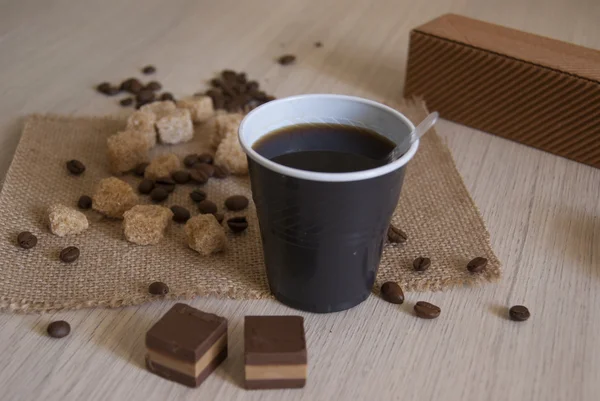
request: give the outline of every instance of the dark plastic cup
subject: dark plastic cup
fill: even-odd
[[[336,312],[354,307],[366,299],[371,292],[376,276],[390,220],[398,202],[407,162],[416,154],[419,142],[413,143],[399,160],[374,169],[348,173],[321,173],[295,169],[278,164],[258,154],[251,146],[268,133],[287,126],[310,123],[323,123],[352,125],[369,128],[398,144],[403,143],[414,127],[406,117],[394,109],[366,99],[337,95],[303,95],[272,101],[257,108],[247,115],[240,125],[239,135],[241,144],[248,157],[253,198],[257,209],[269,286],[275,297],[283,303],[297,309],[319,313]]]

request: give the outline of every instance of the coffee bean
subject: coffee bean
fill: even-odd
[[[172,177],[175,182],[179,184],[184,184],[190,181],[191,177],[190,178],[190,173],[186,171],[180,170],[181,171],[176,171],[172,173]]]
[[[381,288],[381,295],[384,300],[391,303],[398,304],[402,304],[404,301],[404,295],[402,290],[400,286],[395,282],[388,281],[384,283]]]
[[[207,198],[207,196],[205,192],[201,190],[197,189],[195,189],[190,193],[190,197],[195,203],[201,202]]]
[[[188,221],[191,216],[190,217],[190,212],[186,208],[176,205],[175,205],[170,208],[173,213],[173,221],[177,222],[178,223],[184,223]]]
[[[161,177],[156,180],[155,185],[156,187],[160,187],[165,189],[168,193],[172,193],[174,191],[176,182],[170,177]]]
[[[213,157],[211,154],[207,153],[203,153],[199,155],[198,156],[198,163],[203,163],[211,165],[213,164]]]
[[[138,189],[139,193],[144,194],[150,194],[154,188],[155,186],[154,182],[152,180],[148,179],[143,179],[138,186]]]
[[[77,247],[71,246],[68,247],[63,249],[60,253],[60,260],[66,263],[71,263],[75,261],[79,258],[80,254],[80,251]]]
[[[407,235],[402,230],[398,228],[393,225],[389,225],[388,231],[387,235],[390,242],[395,243],[405,243],[407,240]]]
[[[79,199],[77,204],[80,209],[86,210],[91,208],[93,202],[91,197],[86,195],[82,195]]]
[[[162,89],[162,85],[159,82],[155,81],[150,81],[145,87],[145,89],[153,91],[157,91],[161,89]]]
[[[165,188],[161,187],[155,187],[150,193],[150,195],[151,199],[155,202],[161,202],[168,198],[169,193]]]
[[[103,82],[96,87],[97,91],[105,95],[109,96],[113,96],[119,93],[120,89],[111,85],[111,84],[107,82]]]
[[[142,177],[144,176],[146,168],[148,167],[149,163],[140,163],[135,167],[133,171],[135,175]]]
[[[244,209],[248,206],[249,202],[248,198],[242,195],[235,195],[228,197],[225,201],[225,206],[230,210],[235,211],[239,211]]]
[[[314,43],[314,46],[318,48],[322,47],[323,46],[322,42],[318,41]]]
[[[198,209],[201,214],[212,214],[216,213],[218,209],[215,203],[209,200],[202,200],[198,205]]]
[[[123,91],[125,91],[135,95],[136,94],[140,92],[143,88],[143,85],[138,79],[134,78],[129,78],[121,83],[120,88]]]
[[[440,308],[430,303],[422,301],[418,301],[414,306],[414,310],[417,316],[424,319],[434,319],[439,316],[441,312]]]
[[[487,265],[488,261],[486,258],[481,257],[477,257],[473,259],[467,264],[467,268],[469,272],[476,273],[483,271]]]
[[[416,271],[420,271],[421,272],[426,270],[430,267],[431,263],[431,259],[424,257],[417,257],[413,262],[413,266]]]
[[[247,81],[247,74],[243,72],[237,74],[237,82],[241,84],[245,84]]]
[[[134,103],[134,98],[131,97],[125,98],[119,101],[120,105],[125,107],[130,106]]]
[[[66,163],[66,166],[69,172],[74,175],[81,175],[86,169],[85,165],[81,162],[77,160],[71,160]]]
[[[195,164],[199,162],[199,155],[197,154],[188,154],[188,155],[184,157],[183,162],[186,167],[191,167]]]
[[[279,64],[285,66],[295,63],[296,59],[296,57],[295,55],[287,54],[278,58],[278,60],[277,60]]]
[[[162,101],[175,101],[175,99],[171,92],[165,92],[161,94],[159,98]]]
[[[136,101],[139,103],[146,103],[151,102],[155,100],[155,93],[151,90],[145,88],[145,89],[139,91],[136,95]]]
[[[224,219],[224,214],[222,213],[216,212],[218,213],[214,213],[214,215],[216,219],[219,223],[223,223],[222,222]]]
[[[227,69],[222,71],[221,76],[225,81],[234,81],[237,79],[237,75],[235,71],[229,70],[228,71]]]
[[[65,321],[54,321],[48,325],[47,330],[48,335],[54,338],[62,338],[69,335],[71,329],[69,323]]]
[[[17,241],[20,247],[24,249],[30,249],[36,246],[37,242],[37,238],[35,235],[30,232],[25,231],[18,234]]]
[[[509,315],[511,320],[516,321],[525,321],[529,319],[530,315],[529,309],[524,306],[520,305],[517,305],[512,307],[509,310]]]
[[[247,229],[248,225],[248,223],[246,217],[240,216],[242,217],[234,217],[227,220],[227,224],[231,231],[235,233],[239,233]]]
[[[146,65],[142,70],[143,74],[154,74],[156,72],[156,68],[152,65]]]
[[[209,177],[206,172],[203,171],[195,168],[190,172],[190,176],[192,180],[199,184],[204,184],[208,181]]]
[[[205,173],[208,178],[212,177],[215,171],[213,166],[209,164],[200,162],[200,163],[195,164],[194,167],[195,170],[199,170]]]
[[[162,282],[154,282],[149,285],[148,290],[150,294],[155,295],[164,295],[168,294],[169,290],[169,289],[168,285]]]
[[[226,168],[219,166],[214,165],[214,172],[213,177],[219,179],[223,179],[229,176],[229,172]]]

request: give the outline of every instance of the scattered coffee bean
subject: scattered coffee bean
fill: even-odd
[[[138,189],[139,193],[144,194],[150,194],[154,188],[155,186],[154,181],[153,181],[149,179],[143,179],[138,186]]]
[[[285,66],[295,63],[296,59],[296,57],[295,55],[287,54],[280,57],[279,57],[277,61],[280,65]]]
[[[62,338],[69,335],[71,329],[69,324],[65,321],[54,321],[48,325],[47,330],[48,335],[54,338]]]
[[[33,234],[30,232],[26,231],[18,234],[17,241],[19,246],[24,249],[30,249],[36,246],[37,242],[37,237]]]
[[[120,89],[111,85],[111,84],[107,82],[103,82],[96,87],[97,91],[105,95],[109,96],[113,96],[119,93]]]
[[[214,168],[214,172],[213,177],[219,179],[223,179],[229,176],[229,171],[224,167],[215,165]]]
[[[171,92],[165,92],[161,94],[159,98],[162,101],[175,101],[175,99]]]
[[[157,91],[161,89],[162,89],[162,85],[159,82],[155,81],[150,81],[144,88],[153,91]]]
[[[486,258],[481,257],[477,257],[473,259],[467,264],[467,267],[468,271],[474,273],[478,273],[484,270],[487,265],[488,261]]]
[[[195,164],[199,162],[199,155],[197,154],[190,154],[186,156],[185,156],[183,160],[184,165],[187,167],[191,167]]]
[[[164,295],[168,294],[169,290],[169,289],[168,285],[162,282],[154,282],[149,285],[148,290],[150,294],[155,295]]]
[[[81,162],[77,160],[71,160],[66,163],[66,166],[69,172],[74,175],[80,175],[84,172],[86,168],[84,164]]]
[[[204,184],[208,181],[209,177],[206,172],[203,171],[199,169],[194,168],[190,173],[190,176],[193,181],[199,184]]]
[[[161,177],[156,180],[155,185],[156,187],[160,187],[165,189],[168,193],[172,193],[175,189],[176,183],[171,177]]]
[[[141,163],[136,166],[133,171],[135,175],[142,177],[144,176],[146,168],[148,167],[149,163],[144,162],[146,163]]]
[[[407,235],[402,230],[398,228],[393,225],[389,225],[388,231],[387,235],[390,242],[395,243],[405,243],[407,240]]]
[[[177,222],[178,223],[184,223],[188,221],[191,216],[190,217],[190,212],[186,208],[176,205],[175,205],[170,208],[173,213],[173,221]]]
[[[219,212],[215,213],[214,214],[214,215],[216,219],[219,223],[223,223],[222,222],[224,219],[224,214]]]
[[[138,79],[134,78],[129,78],[121,83],[120,88],[123,91],[125,91],[135,95],[136,94],[140,92],[143,88],[143,85]]]
[[[404,301],[404,295],[402,290],[400,286],[395,282],[388,281],[384,283],[381,288],[381,295],[384,300],[391,303],[398,304],[402,304]]]
[[[181,171],[176,171],[172,173],[172,177],[175,182],[179,184],[185,184],[190,181],[191,177],[190,178],[190,173],[186,171],[180,170]]]
[[[125,98],[119,101],[120,105],[125,107],[130,106],[134,103],[134,98],[131,97]]]
[[[318,48],[322,47],[323,46],[322,42],[318,41],[314,43],[314,46]]]
[[[204,201],[207,198],[207,194],[203,191],[198,189],[194,189],[190,194],[190,198],[196,203]]]
[[[211,178],[214,174],[214,168],[212,165],[205,163],[198,163],[194,165],[194,170],[199,170],[205,173],[207,177]]]
[[[86,195],[82,195],[79,199],[77,204],[78,206],[78,208],[85,210],[90,209],[92,206],[92,199],[91,197]]]
[[[440,308],[430,303],[422,301],[418,301],[414,306],[414,310],[417,316],[424,319],[434,319],[439,316],[441,312]]]
[[[230,210],[235,211],[239,211],[244,209],[248,206],[249,202],[248,198],[242,195],[235,195],[228,197],[225,201],[225,206]]]
[[[247,229],[248,225],[248,223],[246,217],[240,216],[242,217],[234,217],[227,220],[227,224],[231,231],[235,232],[233,233],[238,233],[242,232]]]
[[[66,263],[71,263],[75,261],[79,258],[80,254],[80,250],[76,247],[72,246],[71,246],[64,248],[60,253],[60,260]]]
[[[156,202],[161,202],[168,198],[169,194],[169,193],[165,188],[161,187],[156,187],[150,192],[150,196],[153,201]]]
[[[202,200],[198,205],[198,209],[200,213],[205,214],[213,214],[217,212],[217,205],[213,202],[209,200]]]
[[[139,91],[136,95],[136,101],[139,103],[146,103],[151,102],[155,100],[155,93],[151,90],[145,88],[145,89]]]
[[[199,163],[203,163],[211,165],[213,164],[213,157],[211,154],[207,153],[203,153],[199,155],[198,154],[198,158],[197,162]]]
[[[259,90],[257,81],[249,81],[245,73],[237,73],[231,70],[225,70],[220,74],[220,78],[215,78],[210,81],[211,88],[203,94],[196,95],[205,95],[211,97],[215,109],[224,109],[230,112],[246,112],[275,98],[270,96]]]
[[[525,321],[529,319],[530,315],[529,309],[524,306],[520,305],[517,305],[512,307],[509,310],[509,315],[511,320],[516,321]]]
[[[431,259],[424,257],[417,257],[413,262],[413,266],[414,270],[419,271],[421,272],[426,270],[430,267],[431,263]]]
[[[146,65],[142,70],[143,74],[154,74],[156,72],[156,68],[152,65]]]

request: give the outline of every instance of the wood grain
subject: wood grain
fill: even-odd
[[[305,390],[249,391],[241,389],[242,321],[244,314],[297,313],[273,301],[193,300],[192,305],[230,318],[230,358],[197,391],[154,377],[143,368],[144,332],[173,304],[168,302],[116,310],[83,310],[44,315],[0,315],[0,399],[5,400],[347,400],[597,400],[600,392],[600,232],[600,171],[445,121],[437,128],[453,152],[459,169],[489,227],[494,248],[506,267],[501,284],[436,293],[408,293],[405,306],[387,304],[374,297],[350,311],[329,315],[305,315],[309,350],[309,378]],[[101,80],[116,81],[134,75],[146,64],[156,64],[160,81],[178,97],[203,88],[205,79],[224,67],[244,70],[277,96],[314,92],[348,93],[378,99],[394,99],[402,94],[409,29],[449,11],[600,49],[599,1],[507,0],[500,2],[468,0],[411,1],[407,0],[205,1],[116,0],[106,1],[4,1],[0,1],[0,176],[4,176],[17,143],[24,115],[31,113],[95,114],[124,113],[115,99],[97,95],[91,88]],[[442,316],[434,321],[418,320],[411,313],[417,300],[431,301],[442,308]],[[57,341],[44,334],[48,322],[61,318],[72,323],[71,336]],[[533,317],[523,324],[507,320],[507,306],[525,303]],[[293,67],[281,68],[273,60],[284,53],[297,54],[299,62]],[[314,48],[314,41],[323,41],[323,48]]]

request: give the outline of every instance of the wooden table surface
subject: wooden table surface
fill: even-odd
[[[271,300],[241,301],[197,298],[190,304],[230,319],[230,358],[199,388],[194,390],[154,377],[143,368],[144,333],[173,303],[161,302],[118,310],[92,309],[40,315],[0,315],[0,400],[19,400],[445,400],[599,400],[600,383],[600,171],[443,120],[438,129],[450,147],[460,171],[491,232],[492,245],[506,268],[501,283],[478,288],[460,288],[442,293],[410,293],[401,308],[373,297],[353,310],[329,315],[305,314],[310,365],[308,383],[304,390],[250,391],[242,390],[242,321],[245,314],[288,314],[296,312]],[[156,64],[159,78],[178,97],[204,88],[204,81],[222,68],[244,70],[278,97],[309,92],[347,93],[376,99],[397,98],[403,89],[409,29],[444,13],[454,12],[600,49],[600,3],[594,0],[515,0],[493,1],[460,0],[412,1],[407,0],[203,1],[191,0],[17,1],[1,0],[0,5],[0,178],[5,174],[20,136],[24,116],[30,113],[90,114],[125,113],[114,99],[97,95],[91,87],[104,79],[115,82],[138,73],[140,66]],[[410,313],[415,300],[431,301],[443,308],[441,317],[434,321],[419,320]],[[44,335],[48,322],[59,319],[71,322],[72,334],[59,341]],[[527,304],[533,317],[520,325],[506,319],[508,305]],[[298,55],[297,66],[282,68],[272,60],[286,51]],[[314,48],[314,41],[323,41],[323,48]]]

